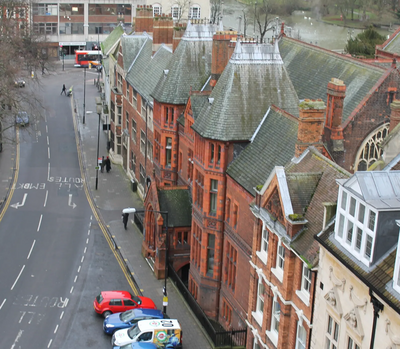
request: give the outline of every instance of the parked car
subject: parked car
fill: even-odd
[[[114,346],[113,349],[158,349],[158,348],[154,343],[144,342],[135,342],[121,347],[119,346]]]
[[[126,328],[129,328],[136,324],[138,321],[152,319],[161,319],[165,318],[163,312],[157,309],[148,309],[136,308],[121,313],[111,314],[104,320],[103,325],[103,329],[106,334],[113,334],[115,331]]]
[[[135,296],[127,291],[103,291],[94,299],[94,309],[98,314],[102,314],[105,318],[113,313],[125,312],[124,311],[137,308],[142,308],[157,309],[153,301],[149,297]]]
[[[25,81],[23,78],[17,78],[15,81],[15,87],[21,87],[19,88],[25,87],[26,82]]]
[[[125,346],[135,342],[150,342],[156,344],[157,348],[170,349],[182,349],[182,329],[177,319],[154,319],[152,320],[144,320],[140,321],[129,329],[122,329],[117,331],[113,334],[111,342],[114,348],[117,347],[125,348]]]
[[[29,115],[24,111],[19,111],[16,116],[16,124],[21,126],[25,126],[29,124]]]

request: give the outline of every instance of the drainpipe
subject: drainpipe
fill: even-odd
[[[313,271],[312,271],[314,275],[314,282],[313,286],[314,286],[312,297],[311,310],[311,319],[310,317],[311,324],[313,324],[313,320],[315,304],[315,298],[317,282],[317,272]],[[309,340],[308,349],[312,348],[311,347],[312,330],[312,326],[309,331]]]
[[[371,336],[370,349],[374,349],[374,345],[376,329],[377,320],[379,317],[379,312],[382,311],[384,306],[383,305],[373,294],[372,290],[370,288],[369,290],[370,300],[373,306],[374,312],[373,323],[372,332]]]

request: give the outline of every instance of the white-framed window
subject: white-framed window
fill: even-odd
[[[306,349],[307,336],[307,332],[300,322],[299,321],[297,325],[296,344],[296,349]]]
[[[371,207],[341,187],[339,190],[338,201],[337,219],[335,226],[335,237],[341,244],[345,248],[356,258],[362,262],[367,266],[369,266],[373,258],[373,249],[376,225],[377,217],[377,212]]]
[[[218,188],[218,180],[212,179],[211,178],[210,187],[210,215],[216,215],[217,210],[217,206]]]
[[[190,19],[200,19],[201,14],[200,10],[200,6],[196,4],[190,7],[189,16]]]
[[[345,349],[360,349],[360,346],[349,336],[348,335],[347,341],[347,345]]]
[[[168,137],[166,139],[166,167],[171,167],[171,163],[172,147],[172,138]]]
[[[279,329],[280,325],[280,321],[281,307],[278,301],[276,295],[273,300],[272,306],[271,321],[271,326],[269,332],[267,329],[266,333],[269,338],[276,348],[277,346],[278,348]]]
[[[131,124],[131,137],[133,142],[136,143],[137,137],[137,127],[136,122],[133,118]]]
[[[311,269],[308,268],[307,264],[303,263],[302,274],[301,285],[300,290],[296,290],[296,293],[301,300],[308,306],[309,305],[310,295],[311,286],[312,274]]]
[[[142,129],[141,132],[141,137],[140,150],[143,155],[145,154],[146,140],[146,135],[144,131]]]
[[[147,157],[151,160],[149,161],[153,161],[153,146],[152,141],[151,143],[148,139],[147,144]]]
[[[262,324],[264,308],[264,294],[265,288],[261,276],[258,280],[257,293],[257,302],[255,312],[251,313],[261,327]]]
[[[268,251],[269,243],[269,232],[265,226],[264,224],[261,236],[261,242],[260,251],[256,251],[256,253],[260,260],[265,264],[267,264]]]
[[[271,271],[282,283],[284,270],[285,254],[285,248],[282,243],[281,239],[279,238],[277,245],[276,256],[276,263],[275,268],[272,268]]]
[[[326,332],[325,335],[325,348],[323,349],[338,349],[339,328],[339,324],[329,315],[328,315]]]
[[[176,4],[172,6],[171,9],[172,18],[175,20],[179,20],[181,17],[181,7],[178,5]]]
[[[153,7],[153,17],[158,16],[156,15],[160,16],[162,13],[162,6],[159,4],[154,4]]]

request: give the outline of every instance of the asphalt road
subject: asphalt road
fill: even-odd
[[[81,83],[84,71],[72,69],[69,74],[43,76],[42,86],[35,91],[42,96],[44,108],[41,118],[31,119],[31,125],[19,130],[20,142],[19,169],[18,179],[15,184],[11,203],[0,223],[0,281],[0,349],[86,348],[110,347],[110,339],[102,333],[102,319],[93,312],[93,299],[101,290],[130,288],[95,220],[83,188],[83,181],[80,170],[72,116],[70,98],[60,95],[62,84],[71,85]]]

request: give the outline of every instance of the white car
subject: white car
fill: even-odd
[[[16,124],[21,126],[25,126],[29,124],[29,115],[24,111],[19,111],[16,116]]]

